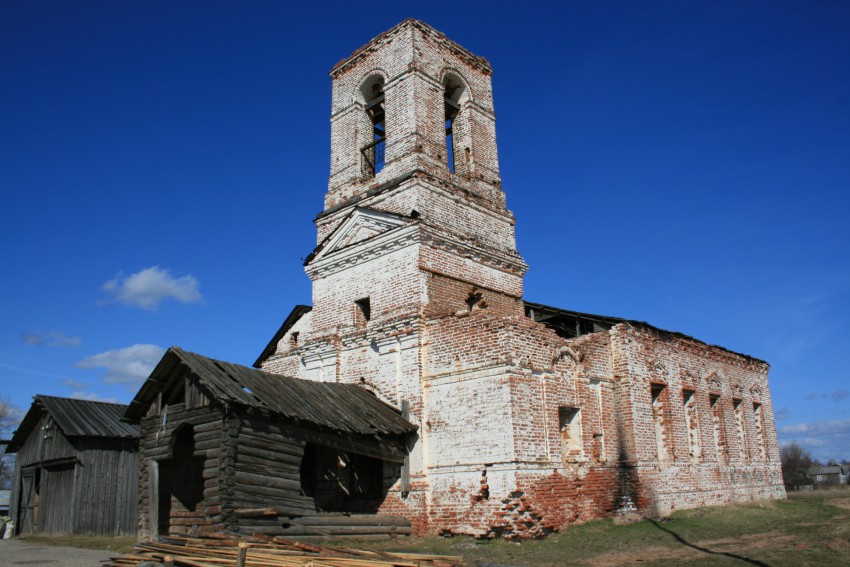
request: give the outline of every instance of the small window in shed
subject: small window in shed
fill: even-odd
[[[370,298],[366,297],[355,301],[355,324],[358,326],[365,326],[367,322],[371,319],[371,313]]]

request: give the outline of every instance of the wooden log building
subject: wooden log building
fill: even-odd
[[[137,530],[138,472],[138,426],[121,421],[128,406],[115,404],[38,395],[10,441],[7,452],[16,454],[10,511],[18,534],[52,534],[67,533],[104,536],[119,535],[135,535]]]
[[[141,425],[139,524],[140,536],[221,531],[292,535],[315,535],[410,534],[410,524],[406,519],[375,515],[391,486],[406,483],[407,444],[415,442],[416,427],[364,388],[353,384],[326,383],[290,378],[211,359],[176,348],[169,349],[126,410],[125,419]]]

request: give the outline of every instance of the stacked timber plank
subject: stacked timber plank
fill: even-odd
[[[289,525],[281,529],[278,535],[286,537],[297,537],[301,539],[319,537],[369,537],[370,539],[395,537],[401,535],[407,536],[411,534],[412,530],[410,521],[403,517],[364,514],[360,515],[326,514],[319,514],[311,516],[305,516],[289,519]]]
[[[322,546],[294,541],[284,538],[258,535],[240,538],[225,534],[210,534],[203,536],[170,536],[158,542],[143,542],[136,545],[134,553],[111,559],[104,563],[104,567],[136,567],[140,565],[164,565],[168,567],[344,567],[460,567],[465,566],[461,557],[361,550],[344,547]]]

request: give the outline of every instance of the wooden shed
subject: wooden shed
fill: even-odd
[[[409,521],[377,514],[391,485],[405,480],[406,445],[417,429],[392,408],[358,385],[309,381],[277,375],[170,348],[131,403],[124,417],[141,425],[139,530],[143,538],[173,533],[231,532],[306,535],[321,533],[409,533]]]
[[[87,535],[135,535],[137,530],[138,470],[138,426],[121,421],[128,406],[115,404],[38,395],[11,440],[6,452],[17,454],[12,489],[11,510],[18,534],[45,533],[49,534],[68,533]]]

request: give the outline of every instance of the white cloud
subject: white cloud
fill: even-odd
[[[107,383],[120,383],[139,384],[147,378],[166,350],[153,344],[137,344],[132,346],[108,351],[88,357],[78,362],[76,366],[84,369],[105,368],[107,372],[103,380]]]
[[[24,334],[23,339],[27,344],[38,346],[46,346],[54,348],[71,347],[78,347],[82,344],[80,337],[67,335],[63,331],[55,330],[45,332],[33,331]]]
[[[811,453],[813,457],[824,463],[834,458],[840,460],[850,455],[850,419],[839,419],[837,420],[828,420],[805,423],[799,423],[778,428],[778,434],[783,444],[795,441]]]
[[[778,409],[775,413],[775,418],[778,422],[789,418],[791,415],[789,408],[783,407]]]
[[[70,398],[75,399],[81,400],[103,402],[114,403],[118,403],[117,399],[113,397],[109,397],[105,398],[93,392],[75,391],[70,396]]]
[[[802,423],[784,426],[779,429],[779,433],[785,435],[823,435],[846,434],[850,435],[850,419],[844,419],[840,420],[831,420],[808,423]]]
[[[153,266],[128,276],[120,272],[112,279],[103,284],[102,289],[112,296],[112,301],[151,310],[156,309],[163,300],[170,298],[182,303],[198,303],[204,299],[198,289],[199,283],[195,276],[189,275],[176,278],[172,276],[169,270]]]

